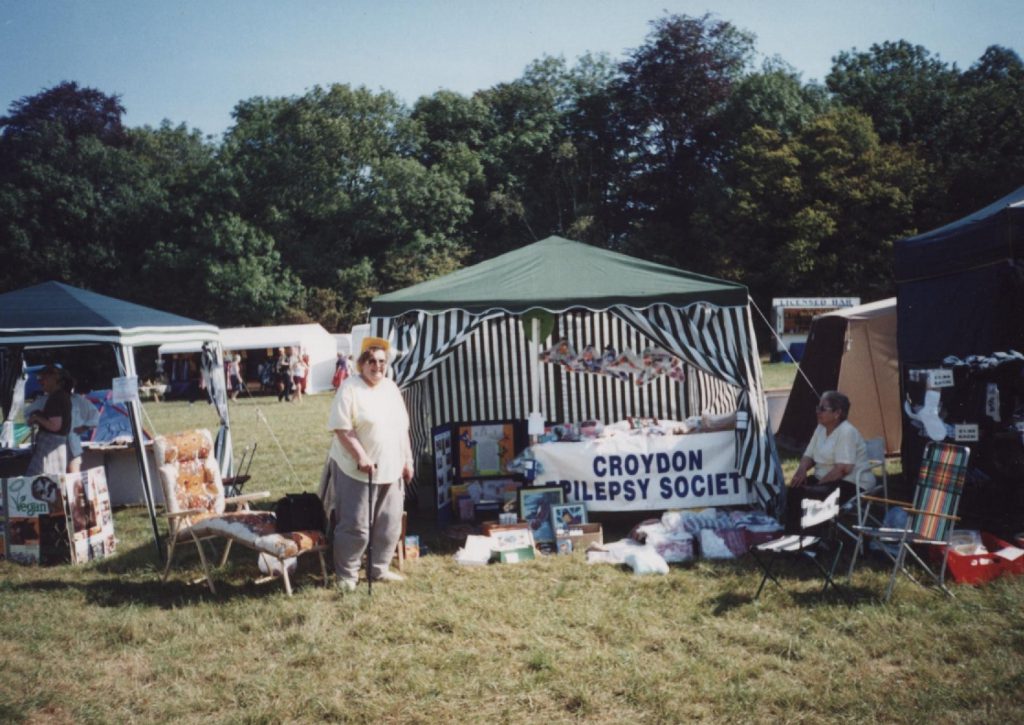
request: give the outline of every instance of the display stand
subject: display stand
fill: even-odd
[[[498,518],[497,514],[510,500],[514,502],[521,483],[508,467],[517,454],[525,448],[527,443],[526,421],[498,421],[455,422],[435,427],[432,431],[435,464],[437,521],[441,527],[455,521],[470,522]]]

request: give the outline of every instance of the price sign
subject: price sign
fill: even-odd
[[[975,442],[979,440],[979,428],[977,424],[954,424],[954,440],[961,442]]]

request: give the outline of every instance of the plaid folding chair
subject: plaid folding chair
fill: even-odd
[[[892,594],[897,576],[901,571],[913,581],[920,584],[905,567],[907,553],[913,558],[947,595],[954,596],[945,585],[945,574],[947,566],[947,549],[943,550],[942,562],[939,572],[934,572],[914,549],[914,545],[936,545],[948,547],[958,518],[956,514],[965,482],[970,451],[967,447],[945,442],[931,442],[925,447],[913,504],[872,496],[861,497],[868,502],[905,508],[908,516],[905,527],[895,528],[856,526],[858,538],[850,568],[851,574],[857,557],[866,540],[874,540],[883,544],[880,548],[895,565],[883,600],[888,601]],[[896,554],[892,553],[885,544],[897,546]]]
[[[813,563],[824,578],[823,594],[830,584],[837,591],[841,591],[834,580],[833,575],[843,547],[835,535],[835,522],[840,510],[838,500],[840,492],[838,488],[824,500],[804,499],[801,503],[802,514],[800,521],[801,533],[784,535],[751,548],[750,552],[764,573],[754,600],[758,599],[769,577],[781,590],[782,586],[773,572],[773,563],[780,559],[806,559]],[[828,554],[828,542],[836,547],[831,562],[822,563]]]

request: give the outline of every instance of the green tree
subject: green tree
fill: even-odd
[[[471,210],[464,192],[465,176],[449,173],[450,165],[427,166],[420,160],[422,135],[394,95],[334,84],[328,88],[317,87],[300,97],[272,99],[254,98],[236,105],[235,124],[226,136],[221,159],[234,178],[242,218],[274,237],[284,262],[311,291],[337,289],[348,310],[365,309],[372,294],[389,290],[393,281],[380,273],[385,260],[421,238],[444,241],[434,249],[458,248],[457,234]],[[343,272],[353,265],[361,269],[351,283]],[[329,300],[329,295],[317,292],[305,299]],[[340,310],[347,323],[361,321]]]
[[[947,123],[950,130],[946,154],[947,216],[938,218],[936,222],[945,222],[982,207],[1020,186],[1024,181],[1024,64],[1016,51],[999,46],[992,46],[962,75],[957,89],[958,101]]]
[[[720,116],[722,141],[727,144],[737,142],[742,135],[756,126],[778,131],[788,138],[802,130],[807,123],[825,111],[830,103],[825,89],[817,85],[804,85],[795,69],[779,59],[770,59],[764,63],[760,71],[746,75],[737,81],[730,93]]]
[[[828,112],[810,122],[791,140],[776,130],[757,127],[748,132],[726,172],[732,188],[729,206],[720,208],[712,225],[723,248],[730,276],[744,281],[760,301],[778,295],[857,295],[872,299],[892,292],[891,264],[892,242],[915,231],[908,225],[917,196],[925,189],[924,165],[911,151],[880,142],[868,117],[847,108]]]
[[[826,78],[826,84],[838,102],[859,110],[870,117],[883,143],[918,144],[928,147],[941,143],[945,119],[950,109],[958,72],[922,46],[902,40],[872,45],[868,52],[844,51],[835,56],[831,71]]]
[[[717,185],[716,175],[725,151],[721,131],[721,115],[736,84],[742,79],[753,52],[753,36],[724,21],[675,15],[656,20],[644,44],[631,52],[621,65],[617,91],[623,120],[622,139],[629,159],[621,188],[623,208],[629,211],[633,251],[645,256],[694,269],[706,269],[704,244],[690,233],[691,217],[706,190]]]
[[[234,215],[220,215],[199,220],[187,239],[175,242],[159,241],[151,249],[142,266],[142,276],[154,285],[151,296],[162,309],[172,309],[188,316],[222,325],[260,325],[280,318],[301,289],[295,277],[283,269],[272,238]]]
[[[160,202],[160,189],[147,175],[145,167],[132,153],[130,138],[119,122],[123,109],[118,98],[68,82],[12,104],[11,112],[0,121],[0,249],[8,262],[0,272],[0,287],[8,289],[52,278],[114,294],[128,273],[142,243],[136,238],[137,222]]]

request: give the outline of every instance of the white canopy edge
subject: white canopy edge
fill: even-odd
[[[330,346],[336,346],[334,339],[318,322],[309,324],[250,327],[221,328],[219,336],[223,349],[232,351],[239,350],[266,349],[282,347],[310,347],[312,340],[323,337],[331,340]],[[158,349],[159,355],[198,352],[202,346],[194,341],[175,341],[162,344]]]
[[[21,345],[33,347],[57,347],[68,345],[100,343],[101,344],[114,344],[118,343],[135,347],[159,345],[171,339],[171,344],[193,344],[196,350],[200,350],[203,342],[215,341],[219,339],[217,327],[182,328],[167,327],[153,328],[97,328],[81,329],[47,328],[27,330],[23,329],[0,329],[0,345]]]

